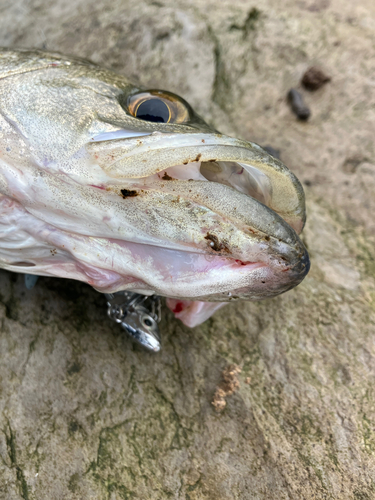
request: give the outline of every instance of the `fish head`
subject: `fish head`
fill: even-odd
[[[256,144],[221,134],[203,120],[184,99],[167,91],[139,88],[122,76],[85,61],[37,51],[2,51],[0,58],[0,184],[3,218],[12,229],[16,242],[11,253],[0,245],[1,266],[14,271],[68,277],[85,281],[100,291],[108,293],[127,290],[179,299],[207,301],[256,300],[277,295],[299,284],[309,271],[309,256],[299,236],[305,221],[305,200],[302,185],[287,167]]]

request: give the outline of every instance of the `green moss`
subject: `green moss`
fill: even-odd
[[[319,468],[314,462],[311,458],[299,451],[298,450],[298,455],[303,464],[305,465],[306,469],[311,470],[312,468],[314,472],[317,479],[318,479],[322,489],[326,491],[327,491],[327,487],[324,480],[322,472]],[[331,495],[327,496],[324,497],[324,498],[333,500],[335,498]]]
[[[374,426],[375,423],[368,418],[366,414],[362,414],[362,435],[364,443],[365,449],[372,457],[375,451],[375,435],[373,430]]]
[[[250,10],[244,23],[244,28],[243,28],[246,34],[247,35],[250,31],[254,31],[256,29],[257,23],[260,18],[261,14],[261,11],[255,7],[252,7]]]
[[[15,469],[20,494],[23,500],[29,500],[29,495],[27,483],[23,471],[17,461],[16,444],[16,436],[11,427],[9,420],[5,434],[6,438],[6,442],[8,450],[8,454],[12,465]]]
[[[373,498],[372,494],[371,497],[367,492],[363,491],[361,491],[357,489],[353,494],[353,498],[356,500],[372,500]]]
[[[77,472],[70,477],[68,484],[68,489],[73,493],[77,491],[78,487],[79,478],[79,474]]]

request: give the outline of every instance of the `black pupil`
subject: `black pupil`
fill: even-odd
[[[145,319],[144,322],[145,325],[149,327],[153,324],[152,323],[150,319]]]
[[[167,123],[170,115],[169,110],[166,104],[160,99],[155,98],[153,99],[149,99],[140,104],[137,110],[136,117],[143,120],[154,122],[158,122]]]

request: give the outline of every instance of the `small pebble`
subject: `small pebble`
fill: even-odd
[[[288,101],[290,105],[292,110],[300,120],[306,121],[310,117],[311,113],[309,108],[305,104],[302,96],[300,92],[293,88],[289,90],[287,95]]]
[[[302,85],[309,91],[313,91],[317,90],[323,86],[323,85],[331,80],[331,78],[323,72],[323,71],[316,67],[311,67],[306,70],[301,80]]]

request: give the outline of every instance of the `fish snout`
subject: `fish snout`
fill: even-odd
[[[307,250],[301,241],[299,240],[300,245],[299,246],[296,253],[294,254],[293,259],[290,266],[288,270],[288,274],[290,279],[290,286],[288,289],[296,286],[305,278],[308,273],[310,269],[310,258]]]

